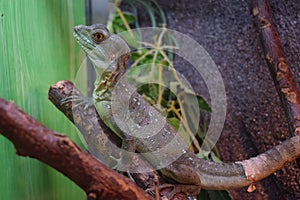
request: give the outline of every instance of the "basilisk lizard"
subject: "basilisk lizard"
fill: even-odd
[[[251,159],[232,163],[217,163],[201,159],[188,149],[188,145],[178,135],[177,131],[166,121],[155,135],[148,135],[145,137],[139,137],[136,135],[140,129],[149,126],[153,121],[152,115],[160,116],[157,110],[153,107],[141,96],[130,87],[125,78],[126,62],[129,58],[130,54],[130,49],[125,41],[118,35],[110,33],[104,25],[96,24],[91,26],[87,26],[79,25],[74,28],[74,36],[79,44],[86,53],[92,62],[97,74],[93,96],[94,104],[101,118],[118,136],[124,140],[123,145],[127,151],[132,152],[136,150],[144,155],[149,162],[154,165],[158,165],[164,161],[158,159],[152,154],[147,154],[147,152],[154,152],[167,146],[171,149],[161,152],[168,155],[163,155],[162,158],[174,157],[172,162],[160,169],[161,173],[170,180],[175,181],[174,190],[167,196],[171,197],[178,192],[182,192],[192,196],[199,194],[201,188],[219,190],[238,188],[249,185],[266,177],[282,167],[285,163],[293,160],[300,156],[300,135],[295,136],[270,150]],[[135,133],[136,139],[127,133],[130,131]],[[119,93],[118,98],[113,98],[115,93]],[[176,144],[168,146],[170,142]],[[129,103],[124,105],[124,101]],[[181,153],[179,157],[177,153]]]

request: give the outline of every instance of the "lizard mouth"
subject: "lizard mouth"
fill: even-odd
[[[91,43],[89,38],[84,34],[83,35],[82,30],[80,26],[76,26],[74,29],[73,34],[74,38],[76,39],[78,43],[85,52],[88,53],[93,50],[93,49],[97,47],[92,43]]]

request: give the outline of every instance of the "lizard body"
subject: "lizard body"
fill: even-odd
[[[297,136],[266,152],[248,160],[232,163],[217,163],[201,159],[188,149],[188,146],[181,137],[177,137],[178,133],[166,120],[156,134],[136,139],[134,147],[131,151],[136,150],[144,155],[149,162],[154,165],[158,165],[165,159],[158,159],[152,154],[147,154],[147,152],[154,152],[158,149],[168,146],[167,151],[157,153],[165,154],[168,158],[174,156],[174,162],[170,163],[160,170],[163,175],[177,183],[179,190],[189,195],[197,195],[200,191],[201,187],[207,189],[215,189],[220,190],[237,188],[250,185],[254,182],[266,177],[282,167],[285,163],[293,160],[300,156],[300,136]],[[130,55],[130,49],[126,43],[120,36],[109,33],[105,26],[97,24],[90,26],[76,26],[74,29],[74,36],[82,48],[87,54],[94,66],[97,74],[93,96],[95,106],[101,118],[119,137],[124,139],[128,137],[126,131],[132,131],[132,126],[140,128],[146,128],[154,120],[152,116],[155,115],[161,120],[158,111],[148,103],[145,99],[132,89],[123,76],[126,69],[126,62]],[[124,99],[129,99],[128,107],[125,106],[126,111],[118,112],[113,112],[112,105],[118,111],[124,109]],[[121,98],[111,98],[116,90]],[[171,140],[173,145],[169,146]]]

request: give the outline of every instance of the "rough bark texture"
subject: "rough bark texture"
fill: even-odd
[[[291,135],[300,134],[300,91],[296,83],[291,70],[287,61],[281,41],[277,30],[275,26],[272,18],[271,11],[268,0],[252,0],[252,5],[253,7],[252,12],[255,17],[255,19],[257,26],[260,30],[260,36],[265,55],[266,60],[270,70],[276,88],[282,103],[288,119],[290,131]]]
[[[35,158],[45,163],[59,171],[76,183],[79,186],[83,189],[91,200],[110,199],[153,199],[139,188],[130,180],[106,167],[90,155],[81,149],[67,137],[57,133],[40,124],[40,123],[26,114],[13,103],[0,98],[0,130],[1,134],[8,138],[14,145],[18,155]]]
[[[176,1],[158,0],[168,19],[168,27],[189,35],[200,43],[208,52],[218,66],[223,77],[227,93],[228,106],[225,127],[217,145],[221,153],[222,160],[226,162],[245,159],[263,152],[289,137],[287,119],[268,68],[259,35],[259,29],[255,24],[250,1],[241,0],[223,1],[214,1],[184,0]],[[271,9],[275,25],[279,33],[287,59],[296,80],[299,86],[300,56],[300,19],[299,15],[300,1],[286,1],[276,0],[271,2]],[[234,199],[286,199],[293,200],[300,199],[300,172],[299,161],[290,164],[272,176],[258,183],[254,192],[248,193],[246,188],[230,191]],[[194,89],[208,98],[204,83],[196,72],[188,63],[176,57],[175,65],[178,70],[183,73],[193,86],[198,86]],[[142,26],[149,25],[149,19],[145,12],[141,17]]]

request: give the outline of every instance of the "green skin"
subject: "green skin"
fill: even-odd
[[[176,157],[173,162],[166,167],[160,170],[165,177],[176,183],[174,189],[168,196],[170,197],[178,192],[182,192],[192,196],[196,196],[202,188],[213,190],[221,190],[238,188],[247,186],[268,176],[284,166],[285,163],[293,161],[300,156],[300,134],[288,140],[268,151],[253,158],[239,162],[221,164],[200,159],[189,150],[187,145],[180,137],[177,142],[184,150],[180,157]],[[111,105],[113,91],[118,89],[117,82],[120,81],[126,70],[126,62],[129,58],[130,53],[130,49],[124,40],[120,36],[108,32],[105,26],[98,24],[90,26],[75,26],[73,35],[91,60],[97,73],[97,78],[93,95],[94,103],[98,113],[105,124],[113,130],[123,141],[122,147],[129,151],[133,152],[136,150],[141,153],[154,151],[159,148],[165,147],[177,135],[177,131],[166,121],[160,131],[155,136],[132,140],[132,137],[128,135],[123,127],[119,128],[121,123],[116,123],[112,113]],[[130,115],[132,121],[140,127],[146,127],[151,119],[150,112],[159,115],[156,110],[142,97],[135,92],[132,92],[132,99],[129,103],[128,112],[124,114]],[[130,98],[128,92],[121,92],[121,98],[113,100],[116,105],[122,106],[123,97]],[[122,91],[132,90],[130,86],[126,81],[122,79]],[[152,155],[145,158],[152,164],[158,164],[156,159]],[[176,151],[176,147],[171,148],[169,156],[173,156],[172,152]],[[129,121],[124,123],[130,123]]]

